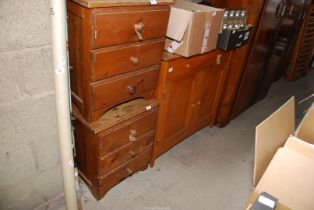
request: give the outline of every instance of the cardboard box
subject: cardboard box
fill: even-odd
[[[276,209],[312,210],[314,209],[314,148],[314,103],[307,113],[295,132],[295,101],[293,97],[291,99],[264,121],[256,127],[255,152],[255,161],[253,181],[253,185],[254,189],[248,201],[247,210],[254,203],[261,192],[266,192],[278,199],[279,203]]]
[[[231,50],[236,48],[242,46],[248,42],[249,38],[250,35],[253,28],[251,25],[246,25],[245,28],[241,29],[225,29],[220,33],[218,37],[217,48],[225,50]]]
[[[221,31],[224,10],[198,4],[190,2],[182,1],[176,1],[175,5],[172,5],[169,20],[167,32],[167,36],[165,44],[165,48],[168,52],[175,53],[181,55],[185,57],[189,57],[193,55],[200,54],[207,52],[211,50],[216,49],[217,43],[218,35]]]

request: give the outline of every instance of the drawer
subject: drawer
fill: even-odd
[[[99,187],[100,195],[102,196],[111,188],[115,185],[122,181],[124,179],[136,172],[147,168],[149,161],[151,157],[152,151],[151,149],[148,149],[136,157],[110,173],[105,176],[101,177],[99,177]]]
[[[155,7],[155,9],[148,9],[144,10],[143,8],[139,7],[134,9],[127,9],[107,10],[105,9],[95,14],[94,31],[91,33],[94,33],[94,38],[93,49],[117,45],[156,38],[160,38],[165,37],[166,33],[169,15],[169,8],[165,7]]]
[[[99,163],[98,174],[104,174],[122,165],[126,162],[130,160],[135,157],[146,149],[151,148],[152,148],[153,139],[154,139],[155,130],[152,130],[142,136],[138,137],[136,141],[134,142],[130,142],[126,145],[116,151],[115,152],[103,157],[99,157]]]
[[[119,148],[129,144],[131,142],[136,142],[137,139],[150,131],[155,130],[157,119],[158,107],[153,108],[153,109],[140,114],[139,116],[133,118],[127,123],[119,127],[110,128],[110,132],[105,131],[98,134],[99,150],[99,156],[102,157],[114,152]]]
[[[160,64],[163,51],[164,39],[160,39],[156,41],[150,41],[119,47],[106,48],[92,52],[93,64],[92,62],[91,79],[94,81],[121,74],[133,71],[139,69],[155,65]]]
[[[99,81],[91,84],[91,98],[90,102],[91,111],[95,111],[99,109],[107,109],[115,105],[127,100],[139,97],[146,93],[155,90],[158,77],[159,69],[159,65],[122,75]]]
[[[223,51],[217,50],[214,52],[212,52],[197,56],[189,58],[183,58],[172,61],[169,62],[169,68],[172,68],[170,72],[168,69],[167,76],[167,80],[176,79],[179,77],[189,73],[194,73],[192,72],[200,71],[206,69],[210,69],[221,66],[228,60],[228,56]]]

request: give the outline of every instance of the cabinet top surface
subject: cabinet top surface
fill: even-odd
[[[96,121],[91,123],[86,122],[80,113],[77,107],[73,104],[72,103],[73,113],[76,118],[77,118],[84,124],[95,134],[97,134],[101,132],[118,124],[128,120],[129,119],[145,112],[158,106],[159,104],[158,100],[156,99],[152,99],[148,100],[140,98],[141,99],[136,99],[126,103],[124,103],[113,108],[108,111]]]
[[[124,6],[143,5],[151,5],[152,0],[71,0],[85,7],[90,8],[105,7]],[[174,0],[155,0],[157,3],[157,5],[168,5],[174,3]]]
[[[224,54],[229,53],[218,49],[211,51],[204,54],[201,54],[195,55],[191,57],[186,57],[176,54],[170,53],[166,51],[163,52],[162,60],[168,62],[166,61],[170,61],[178,59],[186,59],[184,60],[192,59],[196,57],[205,56],[216,54]]]

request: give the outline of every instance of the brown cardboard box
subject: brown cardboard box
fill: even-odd
[[[280,204],[276,209],[314,210],[314,181],[313,183],[314,174],[314,104],[309,110],[300,124],[296,132],[294,131],[295,127],[295,102],[293,97],[264,121],[256,127],[255,154],[255,161],[253,183],[254,190],[251,194],[247,206],[252,205],[261,192],[266,192],[279,199]]]
[[[167,38],[165,44],[165,49],[169,52],[178,54],[186,57],[207,52],[211,50],[216,49],[217,43],[218,34],[220,34],[223,17],[224,10],[207,6],[201,5],[195,3],[183,1],[176,1],[174,6],[172,4],[171,11],[168,25],[167,34]]]

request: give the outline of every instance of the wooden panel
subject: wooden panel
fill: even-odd
[[[165,97],[166,102],[165,107],[164,113],[162,113],[163,117],[159,122],[158,125],[162,124],[163,130],[163,137],[162,135],[163,140],[162,144],[168,144],[168,141],[171,141],[175,137],[187,131],[189,127],[188,116],[190,106],[190,102],[192,94],[192,91],[194,83],[194,79],[195,75],[189,74],[184,78],[170,84],[166,88],[167,93]]]
[[[72,0],[77,3],[88,8],[106,7],[121,6],[143,5],[151,5],[151,1],[149,0]],[[158,0],[158,5],[166,5],[170,4],[174,2],[174,0]]]
[[[102,157],[99,157],[99,163],[98,174],[101,175],[105,174],[118,167],[124,163],[130,160],[136,156],[140,153],[149,148],[152,148],[153,139],[154,139],[155,130],[152,130],[147,133],[141,136],[139,136],[135,142],[130,142],[126,145],[120,148],[113,153],[107,155]]]
[[[202,71],[199,75],[197,91],[197,94],[191,105],[192,109],[191,120],[191,126],[192,130],[196,130],[201,127],[207,125],[213,125],[214,118],[217,108],[217,95],[222,95],[216,93],[221,93],[222,80],[221,78],[223,71],[217,67],[206,70]]]
[[[161,100],[158,117],[156,136],[151,163],[152,165],[156,158],[191,134],[205,126],[209,126],[213,124],[222,92],[226,77],[228,61],[231,54],[216,50],[205,54],[194,56],[189,58],[185,58],[176,56],[171,56],[166,53],[162,65],[160,73],[160,77],[157,90],[157,97]]]
[[[135,132],[134,136],[135,140],[143,135],[148,132],[155,129],[156,125],[157,117],[157,113],[158,109],[155,108],[153,112],[144,113],[137,117],[131,120],[129,120],[127,124],[123,124],[118,126],[112,128],[107,132],[103,132],[98,135],[99,139],[99,155],[104,156],[108,154],[113,152],[119,148],[130,143],[130,139],[129,136],[132,135],[131,131]]]
[[[83,104],[83,100],[82,79],[82,74],[79,57],[80,53],[79,51],[81,47],[81,35],[80,33],[82,29],[82,21],[80,17],[75,15],[74,14],[69,12],[68,15],[68,30],[70,35],[71,33],[71,40],[70,38],[68,42],[69,50],[69,60],[71,85],[71,89],[72,97],[78,107],[82,108]]]
[[[105,9],[98,12],[95,17],[94,45],[93,49],[121,44],[134,42],[138,41],[145,40],[156,38],[161,38],[165,36],[168,22],[169,14],[169,8],[161,9],[157,7],[149,10],[144,11],[140,7],[133,11],[129,11],[129,9],[115,11],[110,11]],[[141,37],[138,36],[136,32],[136,27],[140,35]]]
[[[160,39],[160,40],[144,42],[129,45],[121,46],[110,48],[106,48],[92,52],[92,56],[94,59],[92,66],[91,76],[93,81],[98,80],[117,75],[133,71],[139,69],[159,64],[161,60],[162,55],[164,46],[164,39]]]
[[[104,109],[112,107],[112,106],[127,100],[138,97],[145,93],[146,93],[155,89],[157,81],[159,69],[159,66],[155,66],[150,68],[138,71],[133,73],[115,77],[97,82],[91,84],[91,110]]]
[[[94,174],[97,174],[97,170],[96,166],[98,154],[97,149],[97,139],[96,135],[93,135],[79,120],[75,120],[73,124],[75,128],[74,132],[75,140],[75,146],[76,150],[75,151],[76,155],[75,157],[75,161],[79,170],[81,174],[83,174],[86,181],[91,184],[96,180]]]

